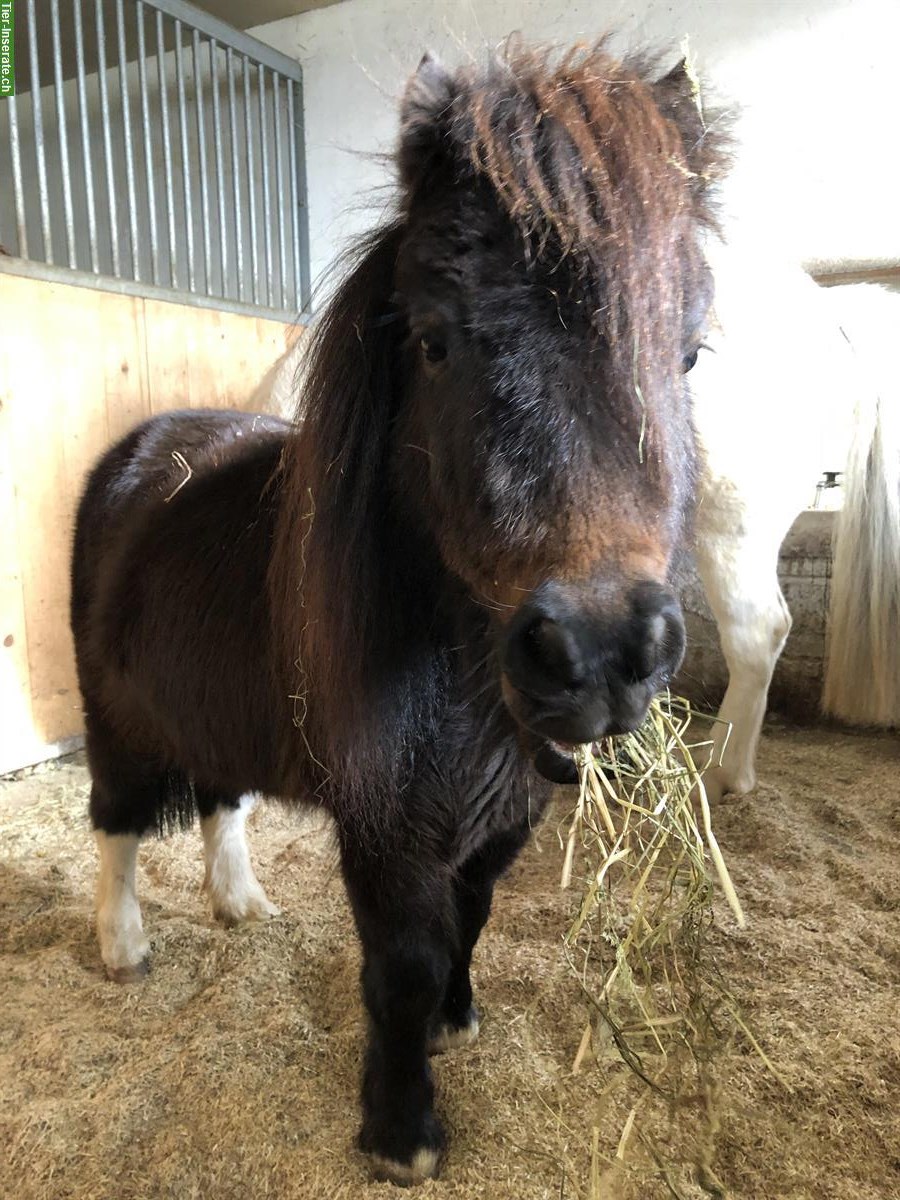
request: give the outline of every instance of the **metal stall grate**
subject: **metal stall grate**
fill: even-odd
[[[294,61],[181,0],[65,0],[20,1],[17,7],[16,93],[0,103],[0,241],[12,257],[30,261],[42,276],[73,281],[72,271],[115,282],[120,290],[162,289],[218,305],[295,315],[308,309],[309,283],[301,69]]]

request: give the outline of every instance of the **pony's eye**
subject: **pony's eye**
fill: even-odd
[[[683,371],[685,374],[691,371],[697,362],[699,351],[699,346],[683,358]]]
[[[420,346],[424,357],[427,362],[433,365],[441,364],[447,357],[447,346],[438,336],[425,334],[420,340]]]

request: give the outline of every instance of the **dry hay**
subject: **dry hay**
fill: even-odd
[[[250,818],[251,845],[261,880],[286,915],[263,926],[226,931],[214,926],[199,891],[203,862],[197,834],[145,845],[138,876],[155,966],[144,985],[123,989],[104,980],[91,926],[94,855],[85,817],[87,775],[78,761],[0,788],[0,1196],[24,1200],[85,1200],[361,1198],[398,1195],[390,1184],[372,1184],[352,1146],[364,1025],[357,987],[358,953],[327,829],[272,806]],[[712,1166],[735,1200],[891,1200],[900,1196],[899,863],[898,739],[773,728],[762,743],[760,787],[752,797],[723,803],[714,814],[716,830],[749,921],[738,931],[721,905],[707,939],[753,1029],[792,1090],[782,1087],[751,1048],[737,1040],[720,1052]],[[560,857],[553,830],[572,803],[561,804],[502,885],[474,967],[484,1021],[478,1045],[435,1061],[440,1106],[452,1143],[441,1179],[420,1188],[422,1199],[557,1200],[587,1195],[591,1124],[599,1111],[602,1142],[614,1152],[633,1105],[624,1083],[608,1091],[614,1047],[600,1048],[602,1067],[571,1074],[588,1011],[560,941],[573,916],[572,895],[559,889]],[[639,1138],[637,1117],[631,1137],[641,1175],[608,1181],[614,1200],[701,1199],[695,1147],[673,1143],[655,1147],[673,1166],[667,1185]],[[700,1121],[705,1097],[691,1101]]]
[[[713,763],[713,740],[699,733],[689,702],[665,692],[654,699],[646,719],[636,732],[577,749],[580,785],[565,839],[562,887],[570,886],[574,872],[583,880],[581,897],[565,939],[566,951],[591,1013],[572,1067],[576,1074],[590,1057],[601,1071],[602,1096],[593,1113],[584,1114],[591,1137],[589,1200],[603,1200],[640,1184],[644,1175],[674,1177],[679,1160],[694,1161],[698,1181],[713,1195],[725,1194],[712,1166],[721,1103],[717,1064],[740,1032],[777,1078],[781,1078],[748,1028],[706,942],[713,923],[713,873],[740,929],[747,923],[714,832],[702,773]],[[610,1145],[606,1114],[613,1094],[630,1107],[617,1145]]]

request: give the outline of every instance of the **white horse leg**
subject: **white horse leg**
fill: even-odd
[[[96,905],[97,930],[102,958],[110,978],[120,983],[134,982],[145,975],[149,967],[149,943],[144,933],[135,884],[138,837],[132,834],[110,835],[98,829],[95,834],[100,858]]]
[[[771,678],[792,624],[790,614],[778,583],[776,566],[780,540],[770,538],[756,539],[740,533],[731,537],[703,538],[696,547],[697,566],[716,622],[730,679],[714,731],[714,764],[706,774],[707,791],[715,798],[727,792],[743,794],[753,789],[756,781],[755,759]]]
[[[253,796],[244,795],[232,807],[221,803],[211,807],[201,819],[206,869],[204,887],[210,897],[214,917],[228,926],[247,920],[259,920],[279,915],[280,910],[269,901],[253,870],[247,845],[245,827],[246,819],[254,804]]]

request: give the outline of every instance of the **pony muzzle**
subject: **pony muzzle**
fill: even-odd
[[[582,588],[553,581],[542,585],[522,604],[501,635],[502,695],[514,719],[533,736],[566,745],[589,742],[605,736],[632,731],[642,724],[653,696],[670,681],[681,663],[686,644],[681,609],[672,591],[654,581],[641,581],[617,597],[615,609]]]

